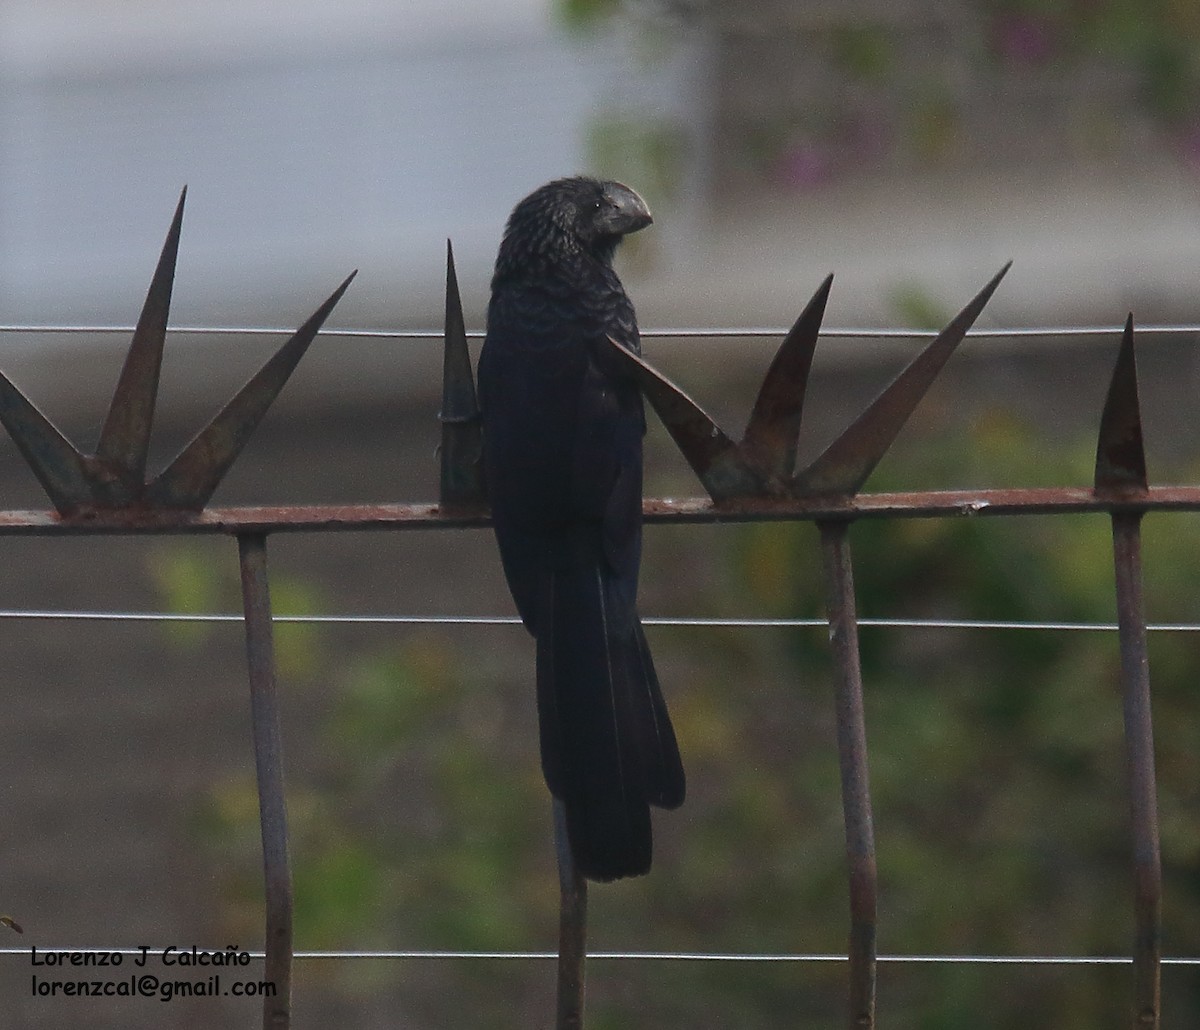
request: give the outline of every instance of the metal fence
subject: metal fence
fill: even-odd
[[[1132,317],[1126,322],[1100,423],[1093,488],[994,489],[860,494],[860,489],[1001,281],[1006,265],[832,444],[804,470],[795,470],[806,385],[832,277],[823,283],[787,335],[770,365],[742,439],[734,441],[681,391],[641,359],[612,344],[708,491],[707,498],[645,500],[646,522],[685,523],[769,520],[814,522],[820,532],[835,693],[850,908],[847,956],[629,953],[626,958],[729,961],[845,961],[848,965],[850,1027],[874,1027],[878,962],[1133,962],[1133,1025],[1147,1030],[1160,1024],[1161,876],[1145,616],[1142,595],[1140,523],[1146,511],[1200,511],[1200,487],[1149,485],[1144,457]],[[849,527],[858,519],[974,517],[1105,512],[1111,516],[1135,890],[1132,958],[957,956],[881,956],[876,953],[877,876]],[[0,510],[0,533],[7,535],[225,534],[238,541],[266,889],[265,976],[278,990],[263,1001],[263,1027],[290,1026],[291,970],[296,957],[480,957],[478,952],[293,952],[292,893],[267,556],[273,533],[479,527],[488,521],[480,473],[480,425],[452,254],[448,254],[439,500],[431,503],[208,507],[210,497],[350,283],[346,280],[157,477],[147,481],[146,466],[183,209],[181,197],[94,454],[82,454],[0,373],[0,419],[51,499],[53,511]],[[616,956],[586,952],[587,885],[574,871],[559,819],[555,821],[561,897],[558,953],[499,953],[496,957],[557,958],[559,1028],[583,1026],[585,961]],[[133,618],[119,613],[76,612],[76,618]],[[1200,965],[1200,958],[1165,961]],[[20,611],[22,617],[61,615]]]

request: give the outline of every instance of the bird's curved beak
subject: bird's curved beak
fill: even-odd
[[[653,223],[653,218],[646,202],[635,191],[621,183],[614,182],[607,185],[605,192],[606,204],[599,214],[599,228],[604,235],[621,236],[635,232]]]

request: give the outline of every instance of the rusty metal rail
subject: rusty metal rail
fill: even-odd
[[[884,492],[837,498],[773,498],[717,502],[707,498],[647,499],[642,506],[647,524],[680,523],[684,524],[771,521],[800,521],[1036,515],[1073,515],[1124,511],[1132,513],[1200,511],[1200,486],[1151,486],[1140,496],[1074,487],[979,489],[921,492]],[[67,518],[52,510],[0,510],[0,535],[172,535],[267,533],[481,528],[489,524],[486,508],[481,505],[446,507],[438,503],[368,503],[362,504],[213,507],[201,511],[84,509]]]
[[[848,1026],[866,1030],[876,1025],[877,885],[850,528],[857,519],[999,516],[1104,512],[1112,518],[1134,873],[1133,1026],[1148,1030],[1160,1026],[1161,874],[1145,621],[1141,587],[1140,523],[1147,511],[1200,511],[1200,486],[1149,486],[1142,441],[1132,317],[1126,324],[1100,426],[1094,487],[859,494],[864,483],[1000,283],[1007,264],[828,448],[803,470],[795,467],[806,385],[833,277],[826,278],[783,341],[765,376],[745,432],[736,443],[687,395],[644,361],[613,343],[612,356],[635,378],[706,489],[708,498],[645,500],[647,522],[810,520],[820,528],[832,653],[850,901]],[[237,537],[241,564],[254,745],[259,791],[266,890],[264,961],[278,994],[263,1005],[263,1027],[282,1030],[290,1025],[292,911],[281,739],[272,642],[266,543],[270,533],[456,528],[487,525],[480,469],[480,423],[452,254],[448,251],[440,490],[438,503],[209,508],[208,500],[350,283],[348,277],[261,369],[158,476],[147,481],[146,464],[183,211],[181,196],[94,455],[79,451],[0,373],[0,418],[53,503],[53,511],[0,511],[0,535],[46,535],[218,533]],[[559,832],[560,912],[557,1027],[578,1030],[584,1023],[587,894]],[[696,335],[761,335],[764,330],[696,331]],[[881,331],[855,335],[923,337],[920,333]],[[911,955],[891,961],[941,960]]]

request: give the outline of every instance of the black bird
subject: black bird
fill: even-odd
[[[651,863],[650,804],[673,809],[684,800],[685,780],[676,742],[636,607],[641,541],[643,407],[638,387],[614,366],[608,337],[637,354],[640,344],[634,309],[610,263],[621,238],[652,223],[643,198],[620,183],[577,177],[551,181],[521,201],[510,215],[496,261],[485,340],[478,367],[487,489],[504,571],[522,621],[536,641],[536,677],[542,769],[549,789],[564,805],[571,849],[579,873],[602,882],[647,872]]]

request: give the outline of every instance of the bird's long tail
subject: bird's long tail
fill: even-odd
[[[684,800],[685,780],[676,741],[634,602],[598,566],[554,572],[547,584],[537,628],[537,690],[543,772],[552,793],[564,803],[572,853],[578,870],[589,879],[604,881],[646,873],[651,863],[652,843],[649,804],[674,809]]]

